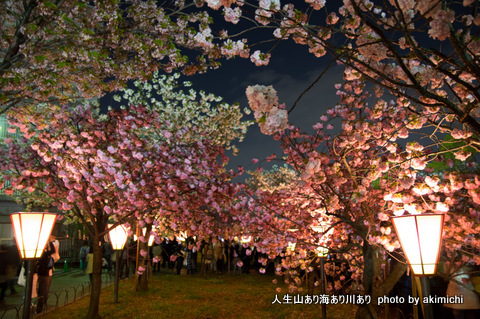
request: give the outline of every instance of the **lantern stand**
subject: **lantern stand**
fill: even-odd
[[[420,282],[420,290],[422,293],[421,299],[423,302],[423,297],[430,294],[430,289],[427,276],[436,275],[440,251],[444,220],[444,214],[415,214],[413,215],[405,215],[393,217],[391,219],[408,263],[412,270],[413,278],[418,278]],[[431,304],[422,302],[423,310],[425,319],[433,319],[433,309]]]
[[[11,221],[14,231],[17,246],[20,256],[26,263],[25,272],[26,270],[26,280],[24,294],[24,306],[22,318],[27,319],[31,318],[31,311],[33,276],[35,261],[40,259],[51,234],[54,225],[58,214],[42,212],[41,213],[23,212],[10,214]]]
[[[324,295],[326,294],[326,282],[325,265],[325,261],[328,256],[329,250],[326,246],[320,246],[316,248],[317,252],[317,256],[319,257],[320,261],[320,278],[321,276],[320,284],[321,294]],[[312,226],[312,230],[318,233],[322,233],[322,239],[319,245],[325,245],[328,240],[332,236],[334,228],[332,227],[328,230],[329,226],[326,222],[321,222],[319,226]],[[327,317],[326,305],[322,303],[321,305],[322,317],[324,319],[328,318]]]
[[[326,294],[326,278],[324,266],[325,265],[325,261],[328,255],[328,248],[320,247],[318,247],[322,249],[319,250],[318,256],[320,259],[320,272],[321,282],[320,280],[321,286],[321,294],[324,295]],[[327,318],[326,305],[322,302],[321,308],[322,314],[322,318],[325,319]]]
[[[114,286],[114,303],[118,303],[118,296],[119,274],[120,260],[121,256],[120,253],[123,249],[125,245],[128,236],[126,228],[122,225],[119,225],[109,231],[109,235],[110,241],[112,245],[112,249],[114,249],[116,253],[115,279]]]

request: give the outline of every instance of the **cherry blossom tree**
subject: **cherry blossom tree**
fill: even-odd
[[[217,225],[229,222],[236,209],[231,203],[234,196],[242,188],[230,182],[235,173],[225,170],[226,157],[222,145],[214,145],[205,138],[189,144],[182,142],[182,135],[187,133],[189,129],[180,130],[174,135],[165,130],[162,141],[155,140],[145,133],[149,127],[160,127],[164,124],[155,120],[160,117],[157,113],[142,106],[130,106],[128,110],[113,110],[106,114],[101,114],[89,105],[62,106],[55,114],[46,114],[48,124],[34,114],[29,124],[11,118],[11,123],[19,128],[24,137],[19,143],[9,140],[9,149],[2,149],[1,164],[4,178],[10,179],[13,188],[44,192],[60,210],[71,211],[84,223],[93,239],[94,267],[90,305],[87,318],[98,318],[101,281],[101,243],[109,228],[108,223],[112,221],[116,224],[138,220],[140,227],[153,223],[153,216],[167,221],[172,229],[187,227],[198,234],[212,234],[222,227]]]
[[[106,92],[124,88],[127,79],[149,79],[154,71],[162,70],[168,72],[178,68],[188,75],[220,66],[218,60],[222,56],[229,58],[236,56],[248,57],[250,51],[242,40],[235,41],[215,38],[211,28],[212,21],[207,11],[196,6],[202,7],[201,2],[171,1],[159,3],[155,1],[113,1],[39,0],[17,1],[7,0],[0,3],[0,114],[14,107],[19,111],[26,106],[34,106],[40,102],[65,101],[75,97],[90,98],[102,96]]]
[[[346,0],[341,4],[320,0],[281,4],[279,0],[244,1],[226,0],[210,0],[203,2],[174,1],[158,5],[156,1],[96,2],[31,0],[26,2],[5,1],[1,4],[2,34],[0,74],[2,81],[1,98],[3,110],[22,104],[34,105],[38,101],[65,99],[73,96],[96,97],[123,86],[128,79],[149,79],[153,72],[160,70],[170,71],[177,68],[188,74],[205,71],[210,67],[218,67],[220,58],[249,57],[256,65],[267,65],[272,52],[250,51],[246,38],[250,31],[259,29],[274,30],[268,40],[277,42],[289,39],[307,46],[309,51],[320,58],[329,53],[346,66],[346,77],[350,79],[363,78],[378,84],[377,94],[387,93],[410,100],[405,106],[418,114],[429,114],[428,120],[443,130],[466,129],[478,133],[480,129],[477,113],[478,103],[478,28],[479,24],[478,1],[466,0],[462,2],[433,0],[411,1],[394,1]],[[213,10],[223,10],[224,22],[217,20],[218,14],[211,14]]]
[[[114,100],[121,105],[144,105],[148,108],[157,112],[159,116],[155,121],[162,123],[160,127],[148,129],[148,134],[156,140],[163,140],[164,131],[174,135],[186,128],[190,129],[181,134],[182,143],[194,143],[205,138],[215,145],[221,145],[227,150],[231,149],[234,154],[238,154],[238,149],[234,143],[242,142],[249,126],[253,124],[253,121],[243,119],[244,114],[250,114],[250,109],[246,108],[242,111],[237,103],[231,105],[223,101],[222,97],[202,91],[196,92],[192,87],[192,82],[186,81],[179,83],[180,74],[176,73],[172,75],[161,75],[157,72],[153,72],[152,79],[147,82],[138,80],[134,82],[134,88],[127,88],[114,95]],[[189,90],[185,93],[182,87]]]
[[[362,79],[377,85],[376,95],[388,94],[408,100],[402,105],[419,116],[426,116],[427,121],[442,131],[474,132],[473,137],[477,148],[480,130],[478,80],[480,76],[478,65],[480,20],[479,3],[473,0],[457,1],[424,0],[418,1],[395,1],[345,0],[341,3],[322,0],[308,0],[300,2],[282,3],[277,0],[245,1],[206,1],[210,8],[223,10],[225,20],[249,30],[273,30],[270,37],[265,36],[264,42],[275,42],[270,47],[264,46],[266,52],[256,51],[249,56],[258,65],[267,65],[277,43],[288,39],[307,47],[309,52],[320,58],[328,54],[345,66],[345,78],[349,80]]]
[[[251,211],[247,219],[252,222],[249,230],[263,240],[257,243],[257,249],[273,259],[280,254],[284,259],[277,267],[277,274],[286,275],[291,290],[299,289],[302,273],[314,271],[317,249],[328,246],[330,252],[342,255],[349,266],[352,284],[344,273],[330,288],[333,292],[349,286],[352,292],[371,296],[371,304],[359,306],[358,318],[376,318],[382,311],[376,304],[378,296],[387,295],[406,269],[405,263],[399,263],[392,269],[387,268],[387,260],[392,253],[401,253],[399,244],[393,231],[389,218],[396,215],[438,212],[446,214],[444,242],[445,259],[452,258],[467,238],[473,249],[462,257],[465,262],[480,264],[480,257],[474,252],[479,250],[478,224],[480,203],[477,194],[479,180],[475,162],[467,151],[468,137],[456,136],[454,142],[439,141],[428,129],[429,121],[404,107],[405,98],[387,101],[379,98],[371,106],[368,101],[370,94],[361,81],[347,81],[343,86],[336,85],[342,102],[327,112],[314,127],[315,134],[308,134],[291,125],[286,128],[285,118],[263,111],[257,118],[264,125],[275,122],[263,130],[274,133],[274,138],[281,141],[287,162],[296,173],[296,178],[292,177],[290,187],[255,187],[250,194],[260,209]],[[246,90],[252,110],[263,110],[270,100],[278,103],[274,89],[254,85]],[[454,154],[458,160],[467,163],[464,167],[467,171],[453,170],[449,172],[440,172],[427,166],[430,162],[447,160],[441,157],[447,153]],[[285,251],[287,242],[296,242],[296,253]],[[331,228],[335,229],[331,238],[323,238]],[[262,121],[263,117],[275,117],[270,121]],[[339,131],[335,133],[334,126],[339,126]],[[326,268],[331,272],[340,269]]]
[[[147,109],[156,112],[157,116],[155,120],[157,125],[144,130],[144,138],[149,139],[151,143],[160,143],[174,135],[177,143],[192,144],[206,140],[212,144],[230,150],[235,154],[239,153],[235,143],[242,141],[248,128],[254,122],[243,119],[243,114],[238,104],[231,105],[222,101],[221,97],[201,91],[197,93],[191,88],[192,83],[187,81],[180,84],[178,80],[181,75],[177,73],[170,76],[154,73],[151,81],[134,81],[134,88],[128,88],[119,92],[113,98],[121,105],[146,105]],[[143,220],[147,215],[149,220],[155,222],[155,226],[167,227],[174,232],[185,231],[198,235],[203,234],[208,238],[211,234],[198,233],[190,227],[191,222],[179,221],[171,221],[169,216],[158,214],[157,210],[151,208],[141,215]],[[140,263],[142,268],[147,267],[147,261],[144,257],[148,250],[146,243],[148,236],[140,237],[141,254]],[[139,289],[148,289],[148,283],[145,276],[141,275]],[[226,224],[222,227],[216,227],[216,231],[222,232],[223,237],[230,227]],[[211,213],[211,208],[205,206],[201,209],[205,212]],[[170,224],[177,225],[178,229],[171,229]],[[224,177],[212,175],[212,179]],[[149,231],[150,222],[145,225]],[[250,109],[244,109],[245,113],[249,113]],[[182,88],[189,89],[186,93]],[[158,236],[157,231],[153,235]],[[205,181],[206,185],[210,181]]]

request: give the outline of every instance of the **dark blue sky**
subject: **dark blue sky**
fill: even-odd
[[[233,60],[224,61],[219,69],[209,71],[205,74],[182,78],[192,81],[194,89],[201,90],[221,96],[229,103],[239,102],[242,109],[249,106],[244,92],[248,86],[257,84],[266,85],[272,85],[277,91],[280,103],[285,103],[289,111],[295,101],[306,88],[319,76],[331,59],[329,56],[318,58],[308,52],[307,46],[295,44],[291,41],[282,41],[281,45],[275,48],[268,66],[257,67],[249,60],[237,58]],[[289,116],[289,121],[303,130],[308,130],[315,124],[328,108],[333,107],[339,101],[334,84],[342,81],[342,72],[343,68],[334,64],[322,78],[301,100]],[[230,166],[235,167],[242,164],[247,170],[255,169],[258,164],[251,164],[251,158],[257,158],[261,160],[273,153],[281,154],[280,143],[273,140],[272,136],[263,135],[256,124],[249,128],[245,140],[237,145],[240,151],[239,155],[231,158]]]

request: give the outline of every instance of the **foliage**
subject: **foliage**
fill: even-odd
[[[187,75],[218,67],[221,54],[231,57],[248,55],[248,47],[241,41],[236,42],[214,39],[210,27],[213,22],[206,11],[195,7],[200,2],[170,1],[160,3],[156,1],[124,1],[34,0],[22,1],[1,1],[0,6],[0,114],[14,107],[18,111],[41,102],[61,101],[65,102],[74,97],[92,98],[101,96],[106,92],[123,88],[129,79],[149,79],[154,72],[159,70],[170,72],[175,69],[181,69]]]
[[[242,113],[238,104],[230,105],[222,101],[221,97],[201,91],[197,92],[191,88],[186,92],[179,89],[180,85],[178,81],[180,74],[176,73],[172,76],[160,75],[156,71],[149,82],[134,81],[135,89],[124,89],[113,98],[123,106],[134,105],[144,105],[158,113],[157,122],[163,124],[158,127],[148,129],[145,134],[153,135],[155,139],[163,140],[165,132],[175,135],[179,132],[183,131],[181,135],[182,141],[187,144],[195,142],[201,139],[206,139],[215,145],[220,145],[228,149],[233,148],[234,154],[238,153],[238,149],[231,143],[235,141],[242,142],[248,127],[254,122],[242,120]],[[192,82],[184,82],[183,87],[187,88],[192,86]],[[249,109],[245,109],[246,113],[249,114]]]
[[[438,212],[446,214],[444,245],[445,259],[453,258],[466,240],[472,249],[462,257],[464,262],[480,264],[478,231],[480,202],[477,192],[480,180],[475,170],[475,163],[470,161],[468,174],[458,171],[440,173],[426,167],[428,163],[438,159],[446,151],[444,145],[417,123],[428,123],[403,106],[404,99],[386,101],[378,98],[373,104],[368,103],[371,95],[361,81],[351,81],[336,86],[341,102],[321,117],[319,122],[313,126],[315,134],[308,134],[291,125],[285,130],[278,130],[274,138],[280,140],[289,165],[300,179],[292,180],[287,192],[281,187],[275,190],[275,182],[270,189],[253,188],[250,194],[260,208],[246,215],[251,222],[250,233],[262,239],[256,243],[257,249],[271,259],[281,256],[283,261],[277,268],[277,273],[291,276],[289,291],[295,291],[304,271],[312,272],[318,263],[316,254],[318,249],[325,246],[344,263],[348,263],[348,267],[329,290],[336,291],[347,288],[354,292],[371,295],[373,300],[378,296],[387,295],[405,270],[405,265],[401,263],[391,270],[386,266],[388,259],[400,252],[400,247],[389,220],[393,216]],[[456,136],[456,140],[461,142],[455,150],[456,154],[463,152],[467,147],[469,140]],[[358,311],[366,311],[366,316],[376,317],[374,307],[360,307]],[[286,242],[296,242],[295,252],[286,251]],[[341,122],[341,129],[336,134],[332,123]],[[464,162],[469,156],[455,156]],[[331,228],[335,229],[329,239],[327,234]],[[258,88],[261,95],[265,89]]]
[[[225,170],[226,157],[222,146],[212,144],[206,139],[188,144],[182,143],[182,135],[189,130],[180,130],[174,135],[165,130],[164,141],[153,140],[144,132],[150,127],[160,128],[164,123],[156,121],[160,118],[157,112],[142,106],[132,106],[127,110],[113,110],[106,114],[101,114],[89,105],[70,106],[65,105],[53,113],[47,113],[43,118],[32,116],[28,125],[11,117],[11,123],[19,128],[24,137],[18,141],[8,140],[8,148],[1,149],[0,165],[4,179],[10,179],[13,188],[44,192],[60,210],[73,212],[86,226],[94,243],[94,276],[89,317],[97,317],[102,262],[100,244],[109,229],[108,222],[123,223],[139,219],[140,228],[146,224],[159,223],[154,219],[162,219],[173,229],[190,230],[206,236],[223,229],[236,209],[231,204],[235,194],[241,189],[230,181],[236,174]]]

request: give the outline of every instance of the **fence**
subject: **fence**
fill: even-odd
[[[50,292],[47,298],[47,301],[42,312],[42,317],[46,317],[49,312],[54,311],[89,295],[91,288],[90,280],[76,285],[72,285],[67,288],[56,291]],[[0,313],[0,319],[18,319],[22,318],[24,306],[23,303],[16,306],[9,306]],[[102,276],[102,288],[110,286],[114,283],[115,277],[110,273],[104,273]],[[34,307],[32,307],[32,312],[39,300],[37,298],[34,302]]]
[[[3,143],[6,138],[17,139],[19,139],[21,135],[20,135],[18,128],[15,133],[10,133],[8,132],[10,125],[9,126],[8,121],[5,117],[1,116],[0,117],[0,144]],[[9,180],[5,180],[4,182],[4,186],[0,189],[0,195],[6,195],[5,193],[5,189],[9,189],[11,188],[11,184]],[[17,195],[20,193],[16,190],[14,190],[13,194]]]
[[[16,139],[20,138],[20,135],[17,129],[15,133],[9,133],[8,130],[10,126],[8,123],[8,121],[4,116],[0,117],[0,139],[2,142],[5,138],[9,138]]]
[[[84,241],[77,238],[67,237],[63,237],[65,238],[56,238],[59,242],[59,253],[62,262],[68,259],[68,263],[72,264],[73,263],[78,263],[79,261],[79,254],[80,248],[84,242]]]

